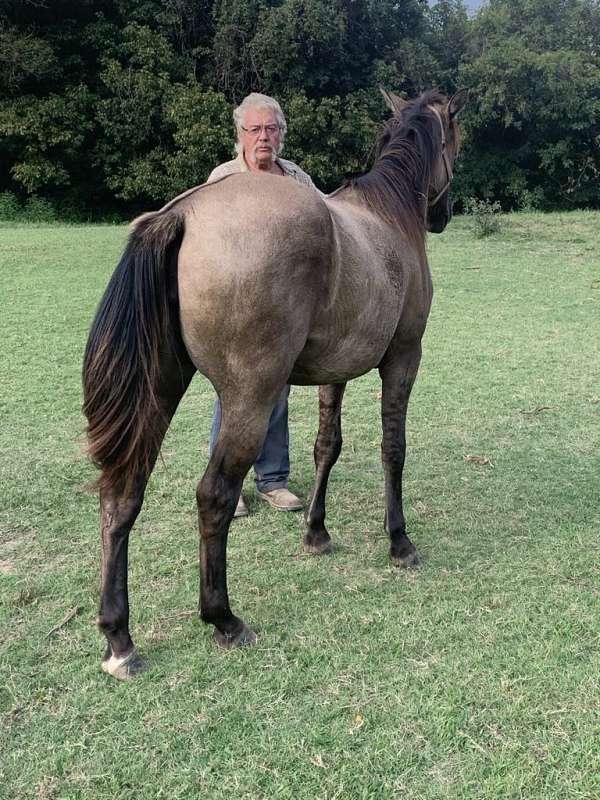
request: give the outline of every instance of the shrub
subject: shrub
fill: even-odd
[[[501,217],[501,204],[497,201],[493,202],[487,198],[482,200],[473,197],[466,199],[465,206],[465,211],[473,219],[475,235],[479,238],[483,238],[496,233],[500,231],[502,226]]]
[[[22,215],[22,209],[18,199],[12,192],[7,191],[0,193],[0,220],[7,221],[16,221],[20,219]]]
[[[518,207],[520,211],[529,212],[537,211],[543,203],[544,198],[542,189],[537,188],[532,190],[528,189],[523,189],[518,196]]]
[[[34,195],[28,198],[24,210],[22,217],[23,221],[34,222],[46,222],[56,220],[56,212],[52,203],[45,199]]]

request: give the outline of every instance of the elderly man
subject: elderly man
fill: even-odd
[[[233,113],[238,139],[236,146],[237,157],[233,160],[220,165],[211,172],[207,182],[211,182],[235,173],[244,172],[269,173],[293,179],[318,191],[309,176],[293,162],[279,158],[287,128],[285,117],[278,102],[272,98],[263,94],[253,93],[246,97]],[[299,511],[302,507],[302,501],[287,489],[289,471],[288,386],[286,386],[273,410],[263,447],[255,464],[257,495],[279,511]],[[214,448],[221,423],[221,406],[217,397],[214,411],[210,442],[210,453]],[[234,517],[246,516],[248,512],[244,499],[240,496]]]

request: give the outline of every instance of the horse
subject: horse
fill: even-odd
[[[405,458],[405,423],[409,398],[421,358],[421,344],[432,299],[432,281],[425,251],[426,231],[442,232],[451,218],[450,186],[460,138],[457,117],[468,97],[464,89],[449,98],[434,90],[408,101],[384,90],[383,95],[392,112],[376,144],[372,169],[326,196],[292,180],[241,172],[187,191],[160,209],[135,219],[123,254],[95,314],[84,357],[83,384],[89,455],[98,469],[102,545],[101,598],[97,624],[107,639],[101,669],[118,679],[130,679],[148,667],[130,637],[127,579],[128,537],[143,502],[145,489],[170,421],[197,370],[210,380],[221,400],[222,418],[218,440],[196,491],[200,537],[200,618],[213,626],[216,645],[227,649],[256,642],[252,628],[231,612],[227,590],[226,551],[228,532],[245,476],[261,450],[272,408],[286,384],[319,385],[319,420],[314,455],[317,477],[305,511],[304,551],[314,554],[331,553],[331,539],[325,524],[325,497],[329,474],[342,449],[341,408],[346,382],[377,367],[382,381],[382,459],[385,476],[385,528],[389,536],[392,563],[409,568],[418,564],[418,553],[407,534],[402,505],[402,477]]]

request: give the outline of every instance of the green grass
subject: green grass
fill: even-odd
[[[600,794],[600,504],[599,464],[600,362],[600,214],[509,215],[500,234],[478,241],[464,217],[429,242],[436,295],[409,417],[405,497],[410,533],[424,560],[422,570],[407,573],[389,566],[383,524],[378,378],[374,373],[350,384],[345,401],[344,449],[330,483],[328,522],[337,549],[330,559],[303,556],[301,515],[279,515],[256,502],[250,477],[245,487],[252,515],[231,527],[229,559],[231,605],[260,633],[257,647],[225,654],[214,650],[209,630],[195,616],[198,586],[194,489],[205,465],[213,391],[204,379],[196,379],[177,414],[132,537],[130,581],[133,636],[152,669],[129,685],[110,680],[98,670],[103,641],[93,627],[98,595],[99,545],[96,498],[84,490],[94,471],[80,455],[80,365],[91,316],[124,244],[125,227],[3,226],[0,230],[2,316],[0,511],[1,681],[0,796],[10,798],[307,798],[434,800],[438,798],[598,798]],[[291,393],[292,487],[305,496],[312,481],[312,444],[316,426],[316,390],[301,388]],[[56,632],[47,635],[74,608],[78,612]]]

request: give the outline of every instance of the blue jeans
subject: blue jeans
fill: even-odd
[[[281,488],[286,488],[290,471],[289,454],[288,400],[290,387],[286,385],[272,411],[266,436],[260,453],[254,465],[256,485],[259,491],[266,492]],[[212,454],[217,440],[221,422],[221,405],[218,396],[215,402],[208,453]]]

